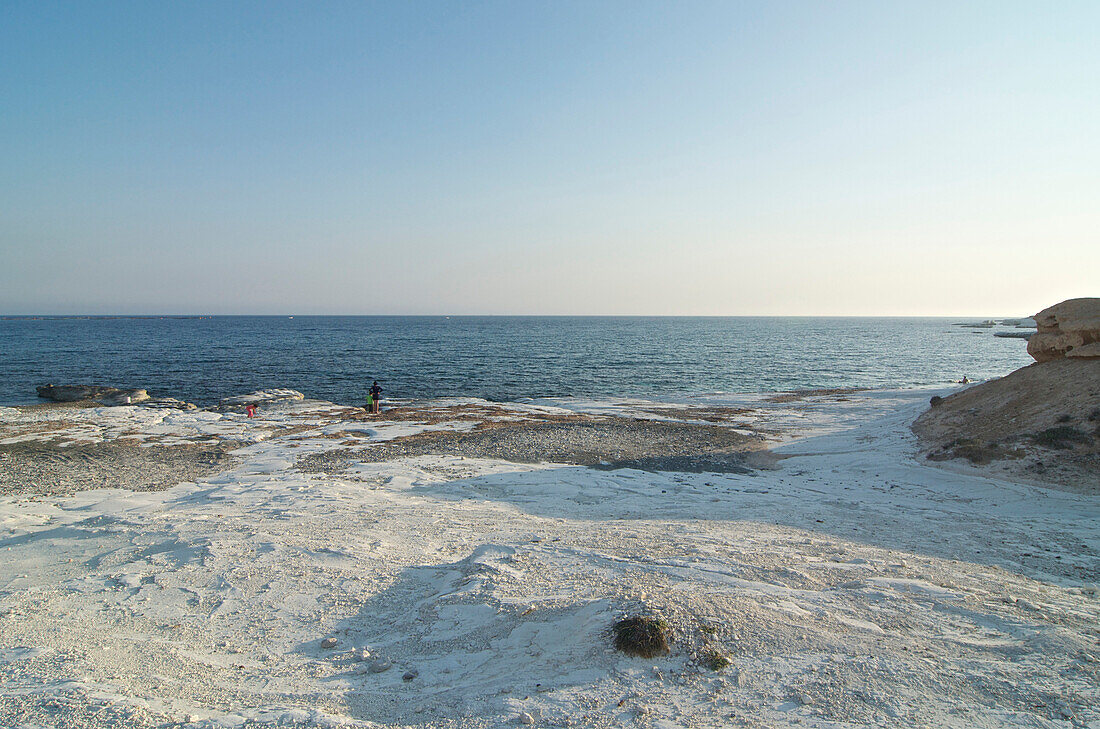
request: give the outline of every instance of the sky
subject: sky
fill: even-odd
[[[0,314],[423,314],[862,315],[1021,316],[1068,298],[1100,294],[1100,2],[1055,2],[593,2],[61,2],[0,0]]]

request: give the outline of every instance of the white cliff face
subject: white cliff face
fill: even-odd
[[[1029,354],[1040,363],[1065,357],[1100,358],[1100,298],[1079,298],[1061,302],[1036,314],[1037,333],[1029,339],[1027,350]]]

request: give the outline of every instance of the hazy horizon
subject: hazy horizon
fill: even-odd
[[[399,3],[5,3],[0,8],[0,309],[6,315],[170,315],[187,312],[221,315],[874,316],[1021,317],[1068,298],[1100,295],[1100,185],[1098,4],[1080,1],[1040,7],[1026,2],[765,4],[714,2]]]
[[[0,319],[70,318],[75,319],[97,318],[112,319],[145,318],[179,318],[184,319],[226,317],[259,317],[282,318],[336,317],[441,318],[670,318],[801,318],[842,319],[846,318],[889,319],[965,319],[1002,320],[1030,318],[1033,315],[1011,314],[891,315],[800,314],[736,314],[714,315],[676,314],[543,314],[479,313],[466,314],[444,313],[402,314],[296,313],[238,313],[168,312],[140,313],[36,313],[16,314],[0,312]]]

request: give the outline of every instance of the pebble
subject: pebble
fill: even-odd
[[[518,720],[521,724],[530,725],[534,723],[534,719],[532,715],[526,712],[520,712],[518,716]]]
[[[419,673],[416,669],[412,669],[405,672],[401,678],[405,681],[410,681],[418,677]]]
[[[365,661],[371,658],[371,654],[368,648],[365,647],[355,651],[355,656],[356,660],[361,661]]]
[[[322,640],[321,645],[322,648],[329,649],[336,647],[338,643],[337,639],[333,637],[329,637]]]
[[[389,661],[381,659],[372,662],[369,668],[370,672],[375,673],[381,673],[391,668],[393,664]]]

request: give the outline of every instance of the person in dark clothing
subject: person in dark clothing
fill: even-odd
[[[370,412],[375,413],[379,413],[379,402],[382,389],[379,385],[378,381],[375,381],[369,391]]]

